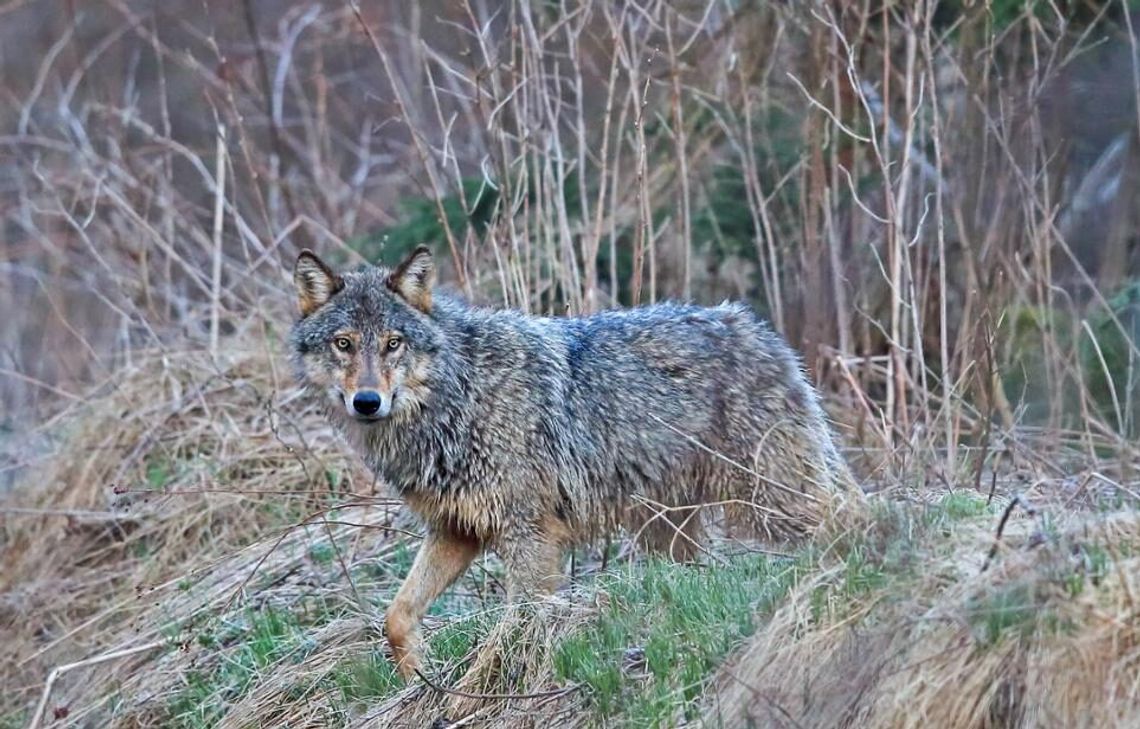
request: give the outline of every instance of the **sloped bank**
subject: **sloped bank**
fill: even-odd
[[[760,633],[755,634],[719,671],[705,698],[704,724],[717,726],[818,727],[1036,727],[1053,726],[1140,727],[1140,629],[1135,598],[1140,579],[1140,516],[1132,510],[1069,515],[1059,524],[1048,518],[1027,519],[1009,532],[988,563],[995,535],[977,529],[940,545],[929,542],[920,564],[886,577],[882,584],[831,605],[827,598],[843,578],[842,568],[823,571],[793,592]]]

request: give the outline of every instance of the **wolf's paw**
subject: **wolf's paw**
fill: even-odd
[[[421,663],[421,657],[418,651],[397,650],[393,645],[393,660],[397,672],[401,675],[405,682],[409,682],[416,677],[419,668]]]
[[[390,648],[393,662],[398,673],[406,680],[413,678],[421,663],[419,630],[414,618],[398,604],[394,603],[389,609],[385,623],[385,630]]]

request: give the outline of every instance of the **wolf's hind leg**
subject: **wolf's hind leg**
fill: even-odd
[[[405,580],[389,607],[386,616],[386,632],[397,669],[406,680],[413,676],[420,662],[419,625],[429,607],[468,567],[481,550],[481,544],[475,539],[441,531],[430,531],[424,541]]]

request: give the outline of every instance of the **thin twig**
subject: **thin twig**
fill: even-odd
[[[153,641],[133,648],[118,650],[76,662],[55,667],[49,674],[36,710],[29,724],[27,729],[38,729],[43,719],[46,708],[53,686],[61,675],[75,669],[86,667],[152,650],[167,644],[168,640]]]
[[[444,687],[429,679],[418,667],[415,672],[428,686],[438,692],[473,699],[496,700],[513,700],[517,699],[524,700],[556,697],[574,692],[581,687],[577,684],[573,684],[568,687],[540,692],[523,694],[503,693],[473,693]]]

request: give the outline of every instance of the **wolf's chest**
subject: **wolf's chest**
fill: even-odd
[[[459,474],[457,449],[410,428],[386,427],[350,428],[347,434],[352,446],[373,472],[391,488],[402,496],[415,493],[437,493],[453,490]]]
[[[485,544],[494,542],[497,536],[503,532],[504,524],[510,517],[509,511],[503,509],[501,504],[495,503],[494,494],[459,490],[450,492],[407,491],[402,494],[402,499],[413,512],[431,528],[473,536]]]

